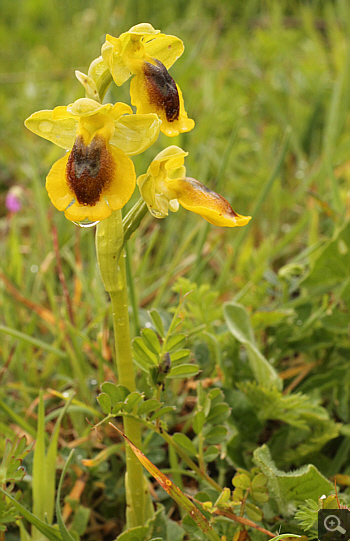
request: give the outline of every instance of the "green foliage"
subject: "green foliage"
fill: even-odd
[[[317,515],[319,508],[317,502],[313,500],[307,499],[305,503],[307,505],[300,505],[296,514],[295,513],[295,518],[300,525],[302,526],[305,531],[315,529],[314,527],[317,522],[318,515]]]
[[[315,404],[308,396],[301,393],[283,394],[276,389],[267,389],[252,382],[248,382],[237,386],[241,389],[255,408],[260,419],[264,420],[273,419],[282,421],[296,427],[306,429],[318,422],[324,422],[328,424],[330,420],[329,415],[326,409]]]
[[[247,310],[242,306],[236,303],[225,304],[224,312],[226,323],[230,331],[237,340],[245,346],[252,371],[255,377],[259,383],[262,383],[268,387],[276,387],[280,390],[282,383],[273,367],[272,366],[256,347],[252,329]]]
[[[0,467],[0,485],[3,487],[10,483],[7,487],[10,492],[13,487],[14,483],[18,482],[23,479],[26,472],[22,464],[23,459],[30,451],[30,446],[28,446],[26,438],[24,436],[20,438],[16,437],[13,442],[6,440],[5,447]]]
[[[30,446],[28,446],[26,438],[24,436],[20,438],[15,437],[13,442],[6,440],[4,452],[0,466],[0,488],[4,489],[9,495],[14,488],[15,484],[21,481],[25,475],[26,471],[22,465],[22,462],[25,457],[30,451]],[[6,531],[6,524],[13,522],[19,519],[20,515],[9,499],[8,500],[4,494],[0,497],[0,531]],[[21,495],[19,491],[18,491],[15,497],[17,501]]]
[[[0,531],[3,532],[7,530],[6,524],[19,520],[21,517],[20,513],[16,509],[9,500],[8,501],[3,495],[0,499]],[[20,495],[18,491],[18,497]]]
[[[331,483],[311,464],[294,471],[286,473],[280,470],[276,467],[266,446],[262,446],[254,451],[254,462],[258,465],[262,472],[267,478],[267,485],[270,496],[276,504],[279,512],[284,516],[290,516],[295,509],[295,505],[310,499],[317,500],[322,494],[329,493],[332,488]]]
[[[301,3],[289,2],[183,1],[143,3],[138,1],[45,3],[41,0],[2,0],[0,40],[4,52],[0,90],[0,307],[0,431],[1,481],[0,530],[9,529],[9,539],[18,535],[17,516],[23,516],[22,533],[28,522],[46,539],[59,540],[68,533],[85,541],[108,538],[133,539],[204,539],[203,534],[156,483],[152,486],[160,505],[154,521],[137,532],[123,532],[125,446],[102,420],[125,415],[140,420],[143,432],[143,453],[197,503],[218,534],[231,539],[245,527],[252,541],[267,539],[267,535],[212,511],[218,509],[240,514],[276,534],[275,540],[298,535],[315,536],[317,508],[323,505],[337,506],[333,478],[338,474],[349,476],[350,431],[349,318],[349,186],[350,8],[345,0]],[[188,151],[187,173],[226,196],[238,213],[255,215],[248,229],[216,229],[183,209],[160,221],[147,216],[129,242],[130,291],[133,295],[134,360],[137,371],[137,393],[120,386],[114,368],[111,310],[96,268],[93,230],[78,229],[51,209],[44,186],[47,172],[61,151],[25,132],[22,122],[32,111],[74,101],[81,96],[78,83],[72,83],[73,69],[86,67],[99,53],[105,32],[116,35],[143,20],[167,33],[181,36],[186,45],[182,64],[171,67],[171,74],[183,90],[187,111],[196,122],[196,131],[176,142]],[[57,486],[56,470],[66,463],[71,446],[77,449],[62,478],[60,509],[72,487],[83,485],[85,490],[72,502],[73,512],[60,528],[45,523],[45,509],[37,510],[32,494],[51,510]],[[10,215],[4,204],[7,190],[15,184],[23,188],[22,212]],[[134,158],[137,174],[142,174],[165,142],[160,137],[158,147]],[[18,432],[37,439],[37,421],[41,428],[35,462],[32,453],[25,455]],[[49,462],[50,496],[45,495],[40,477],[42,457]],[[349,506],[349,486],[338,484],[339,501]],[[110,101],[127,101],[123,88],[111,89]],[[35,406],[41,388],[46,402],[38,422]],[[56,421],[72,392],[77,393],[54,431]],[[53,231],[57,231],[57,250],[53,250]]]
[[[178,329],[181,324],[181,319],[178,314],[181,304],[176,310],[168,328],[165,330],[159,314],[156,310],[152,310],[149,314],[154,325],[154,329],[147,327],[141,330],[141,336],[134,338],[133,343],[133,351],[136,364],[148,375],[147,380],[151,388],[155,390],[159,387],[164,387],[167,380],[172,379],[192,377],[198,374],[199,368],[197,364],[187,363],[185,362],[190,355],[190,351],[182,347],[186,341],[186,335],[179,333]]]
[[[168,539],[172,539],[174,541],[182,541],[185,533],[183,529],[178,525],[171,521],[167,518],[162,507],[160,507],[156,512],[153,518],[149,520],[146,525],[131,529],[124,532],[119,536],[116,541],[160,541]]]

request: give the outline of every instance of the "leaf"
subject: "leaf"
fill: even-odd
[[[267,387],[275,387],[280,390],[283,384],[277,373],[272,366],[256,347],[248,313],[245,307],[235,302],[225,303],[224,310],[225,320],[229,330],[238,341],[243,344],[246,348],[251,369],[257,381]]]
[[[182,364],[171,368],[171,369],[167,377],[168,378],[183,378],[192,377],[199,373],[199,369],[198,365],[192,364]]]
[[[33,479],[32,483],[33,505],[32,509],[35,516],[43,522],[45,515],[45,510],[47,485],[47,481],[45,469],[45,464],[46,460],[45,455],[45,414],[43,396],[42,390],[40,390],[38,411],[37,432],[33,460]],[[33,539],[41,539],[41,536],[34,530],[32,534]]]
[[[177,433],[173,434],[172,439],[190,455],[192,456],[196,456],[197,454],[197,450],[194,444],[185,434],[181,433]]]
[[[267,482],[267,479],[265,475],[261,473],[256,474],[253,479],[251,484],[253,489],[258,489],[258,487],[265,487]]]
[[[153,309],[149,311],[149,314],[157,331],[161,338],[164,338],[165,334],[163,325],[162,320],[157,310]]]
[[[230,410],[229,406],[225,403],[218,403],[211,407],[209,414],[207,418],[207,422],[213,424],[219,424],[225,421],[230,415]]]
[[[251,480],[249,476],[245,473],[238,473],[233,477],[232,482],[233,486],[246,490],[250,487]]]
[[[158,356],[148,349],[148,348],[141,337],[135,337],[132,344],[134,355],[143,362],[145,362],[151,366],[158,365]]]
[[[147,534],[149,530],[147,526],[139,526],[127,530],[118,536],[116,540],[114,541],[145,541],[150,538],[147,535]]]
[[[61,512],[60,503],[61,493],[61,489],[65,475],[69,465],[74,453],[74,449],[73,448],[68,457],[65,465],[62,472],[59,483],[57,491],[56,505],[56,509],[57,521],[62,538],[62,541],[77,541],[70,533],[67,529],[63,520]]]
[[[227,428],[224,426],[217,426],[213,427],[206,427],[203,432],[204,432],[205,441],[211,444],[218,444],[222,442],[226,437],[228,432]]]
[[[205,421],[205,416],[204,411],[201,410],[196,412],[193,418],[192,425],[193,429],[196,434],[198,434],[202,431]]]
[[[112,406],[119,402],[123,402],[128,395],[130,391],[125,387],[121,385],[115,385],[114,383],[110,382],[105,382],[101,384],[101,391],[109,396]]]
[[[301,286],[307,288],[311,294],[320,294],[341,284],[349,280],[350,270],[350,222],[347,222],[343,228],[337,231],[333,239],[327,243],[324,249],[314,263],[313,267],[309,275],[301,282]]]
[[[148,348],[148,349],[154,353],[154,354],[159,355],[161,351],[161,347],[159,341],[159,340],[156,334],[153,330],[148,328],[144,328],[141,332],[142,338],[145,344]]]
[[[253,452],[254,461],[268,479],[267,485],[269,490],[270,497],[275,500],[280,513],[285,516],[290,516],[294,513],[296,505],[304,502],[308,499],[316,500],[324,494],[328,494],[333,488],[332,484],[320,473],[314,465],[310,464],[292,472],[285,472],[278,469],[272,460],[268,446],[264,445]]]
[[[282,534],[272,538],[268,541],[279,541],[283,539],[289,539],[300,538],[304,536],[302,536],[293,534],[289,534],[285,533],[287,534]]]
[[[129,412],[133,409],[136,404],[140,402],[143,398],[143,395],[138,392],[134,392],[130,393],[125,400],[122,409],[127,412]]]
[[[70,405],[73,399],[74,394],[73,392],[60,412],[55,425],[46,454],[45,463],[46,488],[45,501],[45,515],[46,521],[51,525],[54,517],[55,492],[56,474],[56,468],[57,450],[60,428],[62,420]]]
[[[5,445],[3,453],[3,457],[0,466],[0,485],[6,485],[7,483],[11,483],[21,481],[25,475],[26,471],[22,465],[22,459],[31,451],[31,446],[27,446],[27,441],[25,436],[20,437],[15,436],[12,443],[9,439],[5,441]]]
[[[189,349],[181,349],[177,351],[172,353],[171,354],[171,360],[172,364],[174,364],[185,359],[189,357],[191,352],[190,351]]]
[[[219,450],[216,446],[212,445],[210,445],[205,451],[203,455],[205,461],[207,462],[211,462],[216,459],[219,454]]]
[[[25,432],[29,434],[35,439],[36,435],[36,431],[34,427],[32,426],[24,419],[23,415],[19,415],[14,411],[5,403],[1,400],[0,401],[0,408],[14,421],[16,425],[20,426]]]
[[[0,332],[2,332],[31,344],[37,348],[43,349],[55,355],[60,358],[67,359],[67,353],[58,349],[43,341],[28,335],[24,333],[14,329],[12,329],[3,325],[0,325]]]
[[[11,504],[11,501],[5,498],[1,497],[0,500],[0,532],[5,532],[7,529],[6,524],[13,522],[15,522],[21,518],[21,516],[17,509]],[[19,495],[19,491],[16,495]],[[4,540],[4,535],[3,538]]]
[[[0,487],[0,492],[4,494],[8,498],[9,498],[14,507],[20,512],[21,516],[27,520],[38,530],[50,541],[64,541],[59,531],[55,528],[51,526],[40,520],[28,510],[14,498]]]
[[[186,335],[179,333],[172,336],[167,340],[165,349],[170,353],[174,352],[179,350],[185,342],[186,340]]]
[[[263,511],[262,513],[261,509],[254,505],[249,502],[246,502],[245,510],[249,518],[255,522],[257,522],[261,521],[263,516]]]
[[[319,509],[318,502],[313,500],[308,499],[305,503],[307,505],[300,505],[296,514],[295,515],[295,520],[302,526],[304,530],[309,530],[313,528],[318,519],[318,513]]]
[[[150,418],[150,421],[152,421],[159,418],[168,413],[172,412],[177,409],[176,408],[175,406],[165,406],[156,411]]]
[[[158,409],[161,407],[162,403],[155,399],[148,399],[141,403],[138,407],[138,415],[141,415],[149,413]]]
[[[107,415],[111,413],[112,407],[110,397],[105,393],[101,393],[101,394],[97,396],[97,400],[103,413]]]
[[[127,438],[116,426],[111,423],[108,423],[119,432],[128,443],[135,454],[142,464],[157,481],[160,485],[174,500],[177,504],[188,512],[193,520],[203,532],[207,535],[207,539],[211,541],[220,541],[219,537],[215,532],[205,517],[188,497],[166,476]]]
[[[253,382],[249,382],[244,384],[239,384],[238,388],[243,391],[253,405],[259,419],[264,420],[280,420],[293,426],[300,428],[308,428],[311,422],[319,421],[322,422],[330,422],[329,415],[326,409],[320,406],[314,404],[309,396],[301,393],[283,394],[275,388],[271,389],[266,388]]]
[[[279,324],[285,319],[289,317],[294,315],[294,311],[290,309],[284,309],[286,310],[279,309],[281,310],[273,310],[257,311],[252,315],[251,320],[252,326],[256,329],[262,329]]]

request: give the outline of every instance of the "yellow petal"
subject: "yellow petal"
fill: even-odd
[[[129,31],[125,34],[143,35],[148,34],[152,35],[152,36],[160,33],[160,30],[156,30],[151,24],[147,23],[140,23],[136,25],[135,25],[129,29]]]
[[[72,148],[75,139],[78,122],[78,119],[73,118],[71,115],[67,115],[65,107],[60,107],[59,118],[55,118],[54,115],[55,110],[45,110],[34,113],[25,121],[25,124],[28,129],[34,133],[42,137],[67,150]]]
[[[155,158],[155,160],[163,161],[164,160],[169,160],[175,158],[181,158],[181,159],[180,163],[183,164],[184,159],[188,154],[189,153],[185,151],[179,147],[175,145],[170,145],[157,154]]]
[[[46,188],[51,201],[56,208],[61,211],[65,210],[74,198],[74,193],[69,188],[66,179],[66,167],[69,155],[68,154],[54,163],[46,179]]]
[[[103,196],[107,199],[109,206],[112,210],[116,210],[122,208],[130,199],[134,191],[136,183],[136,176],[133,162],[123,151],[110,145],[109,146],[109,152],[115,164],[115,169],[113,178],[107,189],[103,191]]]
[[[88,116],[95,114],[98,112],[101,113],[101,112],[108,113],[112,106],[111,104],[102,105],[93,99],[87,98],[80,98],[73,103],[67,106],[67,112],[71,113],[72,115],[81,117]]]
[[[144,44],[145,50],[150,57],[158,59],[168,69],[172,66],[177,59],[181,56],[184,50],[184,45],[182,41],[178,38],[174,36],[164,34],[158,37],[157,35],[154,39],[151,39]]]
[[[74,144],[73,150],[53,165],[47,177],[46,186],[50,199],[58,210],[65,210],[66,217],[71,221],[80,222],[86,219],[93,222],[101,220],[109,216],[112,210],[122,208],[130,198],[134,190],[136,182],[136,176],[133,163],[123,151],[110,145],[100,135],[96,135],[89,146],[85,146],[82,136],[78,135]]]
[[[139,114],[155,112],[159,115],[162,122],[160,130],[167,136],[172,137],[191,130],[194,126],[194,121],[188,118],[184,107],[184,103],[181,91],[163,66],[163,70],[159,64],[155,65],[143,61],[142,68],[135,77],[131,80],[130,89],[131,103],[135,105]]]
[[[150,210],[155,207],[155,199],[156,195],[155,190],[155,181],[153,176],[147,173],[142,175],[137,178],[137,184],[140,190],[141,195]]]
[[[54,108],[52,112],[52,118],[55,120],[60,120],[68,118],[72,118],[72,114],[67,111],[67,106],[58,106]]]
[[[94,79],[88,75],[83,73],[76,69],[75,74],[75,75],[78,80],[83,86],[85,90],[87,97],[92,97],[90,98],[98,101],[100,100],[99,95],[98,88]]]
[[[123,115],[130,115],[134,114],[132,108],[128,105],[122,102],[116,102],[112,107],[108,115],[112,117],[114,121],[116,121]]]
[[[93,206],[81,205],[77,202],[76,202],[65,211],[65,215],[68,220],[76,222],[82,222],[87,219],[92,222],[100,221],[108,217],[111,213],[111,209],[103,199],[97,203]]]
[[[101,51],[102,56],[104,60],[107,64],[112,75],[114,81],[119,87],[128,80],[131,74],[130,68],[127,65],[121,55],[123,48],[123,42],[119,38],[115,38],[107,34],[106,41],[103,45]]]
[[[162,150],[155,158],[154,161],[165,162],[165,169],[169,172],[170,170],[180,168],[182,165],[183,167],[184,159],[188,154],[188,153],[176,145],[172,145]]]
[[[161,115],[161,118],[163,122],[161,131],[169,137],[177,136],[179,133],[183,133],[191,131],[194,128],[195,124],[194,120],[189,118],[185,109],[184,104],[182,93],[178,85],[176,85],[178,91],[180,107],[179,118],[172,122],[166,122]]]
[[[127,155],[135,155],[141,153],[151,146],[156,140],[159,134],[160,126],[161,122],[156,114],[138,114],[136,115],[128,115],[121,117],[117,123],[113,136],[110,140],[110,144],[122,149]]]
[[[206,187],[195,179],[189,178],[183,178],[185,179],[167,180],[167,186],[176,194],[176,198],[182,207],[200,215],[213,225],[230,227],[243,226],[247,224],[251,218],[239,215],[235,213],[227,201],[220,195]]]

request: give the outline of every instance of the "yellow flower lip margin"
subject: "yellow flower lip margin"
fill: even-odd
[[[130,90],[131,102],[136,108],[138,113],[143,114],[155,112],[159,115],[162,121],[161,130],[166,136],[171,137],[192,130],[195,124],[193,120],[188,118],[180,88],[171,77],[167,71],[182,54],[184,50],[183,42],[177,37],[163,34],[156,30],[149,23],[143,23],[133,27],[127,32],[122,34],[117,38],[107,34],[105,43],[102,47],[102,57],[108,66],[114,81],[119,87],[132,75],[136,76],[131,81]]]
[[[65,211],[65,215],[69,220],[80,223],[85,221],[96,222],[108,217],[112,211],[122,208],[130,198],[136,185],[136,176],[133,163],[128,156],[141,153],[154,143],[159,133],[160,121],[156,114],[136,115],[128,105],[121,103],[101,105],[94,100],[87,98],[82,98],[67,106],[59,106],[52,110],[39,111],[30,116],[25,122],[26,128],[70,152],[53,165],[46,179],[46,187],[51,201],[58,210]]]
[[[200,215],[213,225],[227,227],[245,226],[251,218],[250,216],[242,216],[236,213],[225,198],[205,186],[195,179],[186,176],[186,170],[184,166],[184,159],[187,153],[177,146],[170,146],[157,155],[149,167],[147,173],[138,177],[137,182],[142,196],[146,203],[151,214],[158,218],[163,218],[168,215],[169,210],[176,211],[179,204],[188,210]]]

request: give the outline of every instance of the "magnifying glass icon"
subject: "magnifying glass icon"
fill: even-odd
[[[325,527],[327,531],[331,532],[338,531],[342,534],[346,534],[346,530],[340,525],[340,519],[335,515],[328,515],[324,520],[324,527]]]

